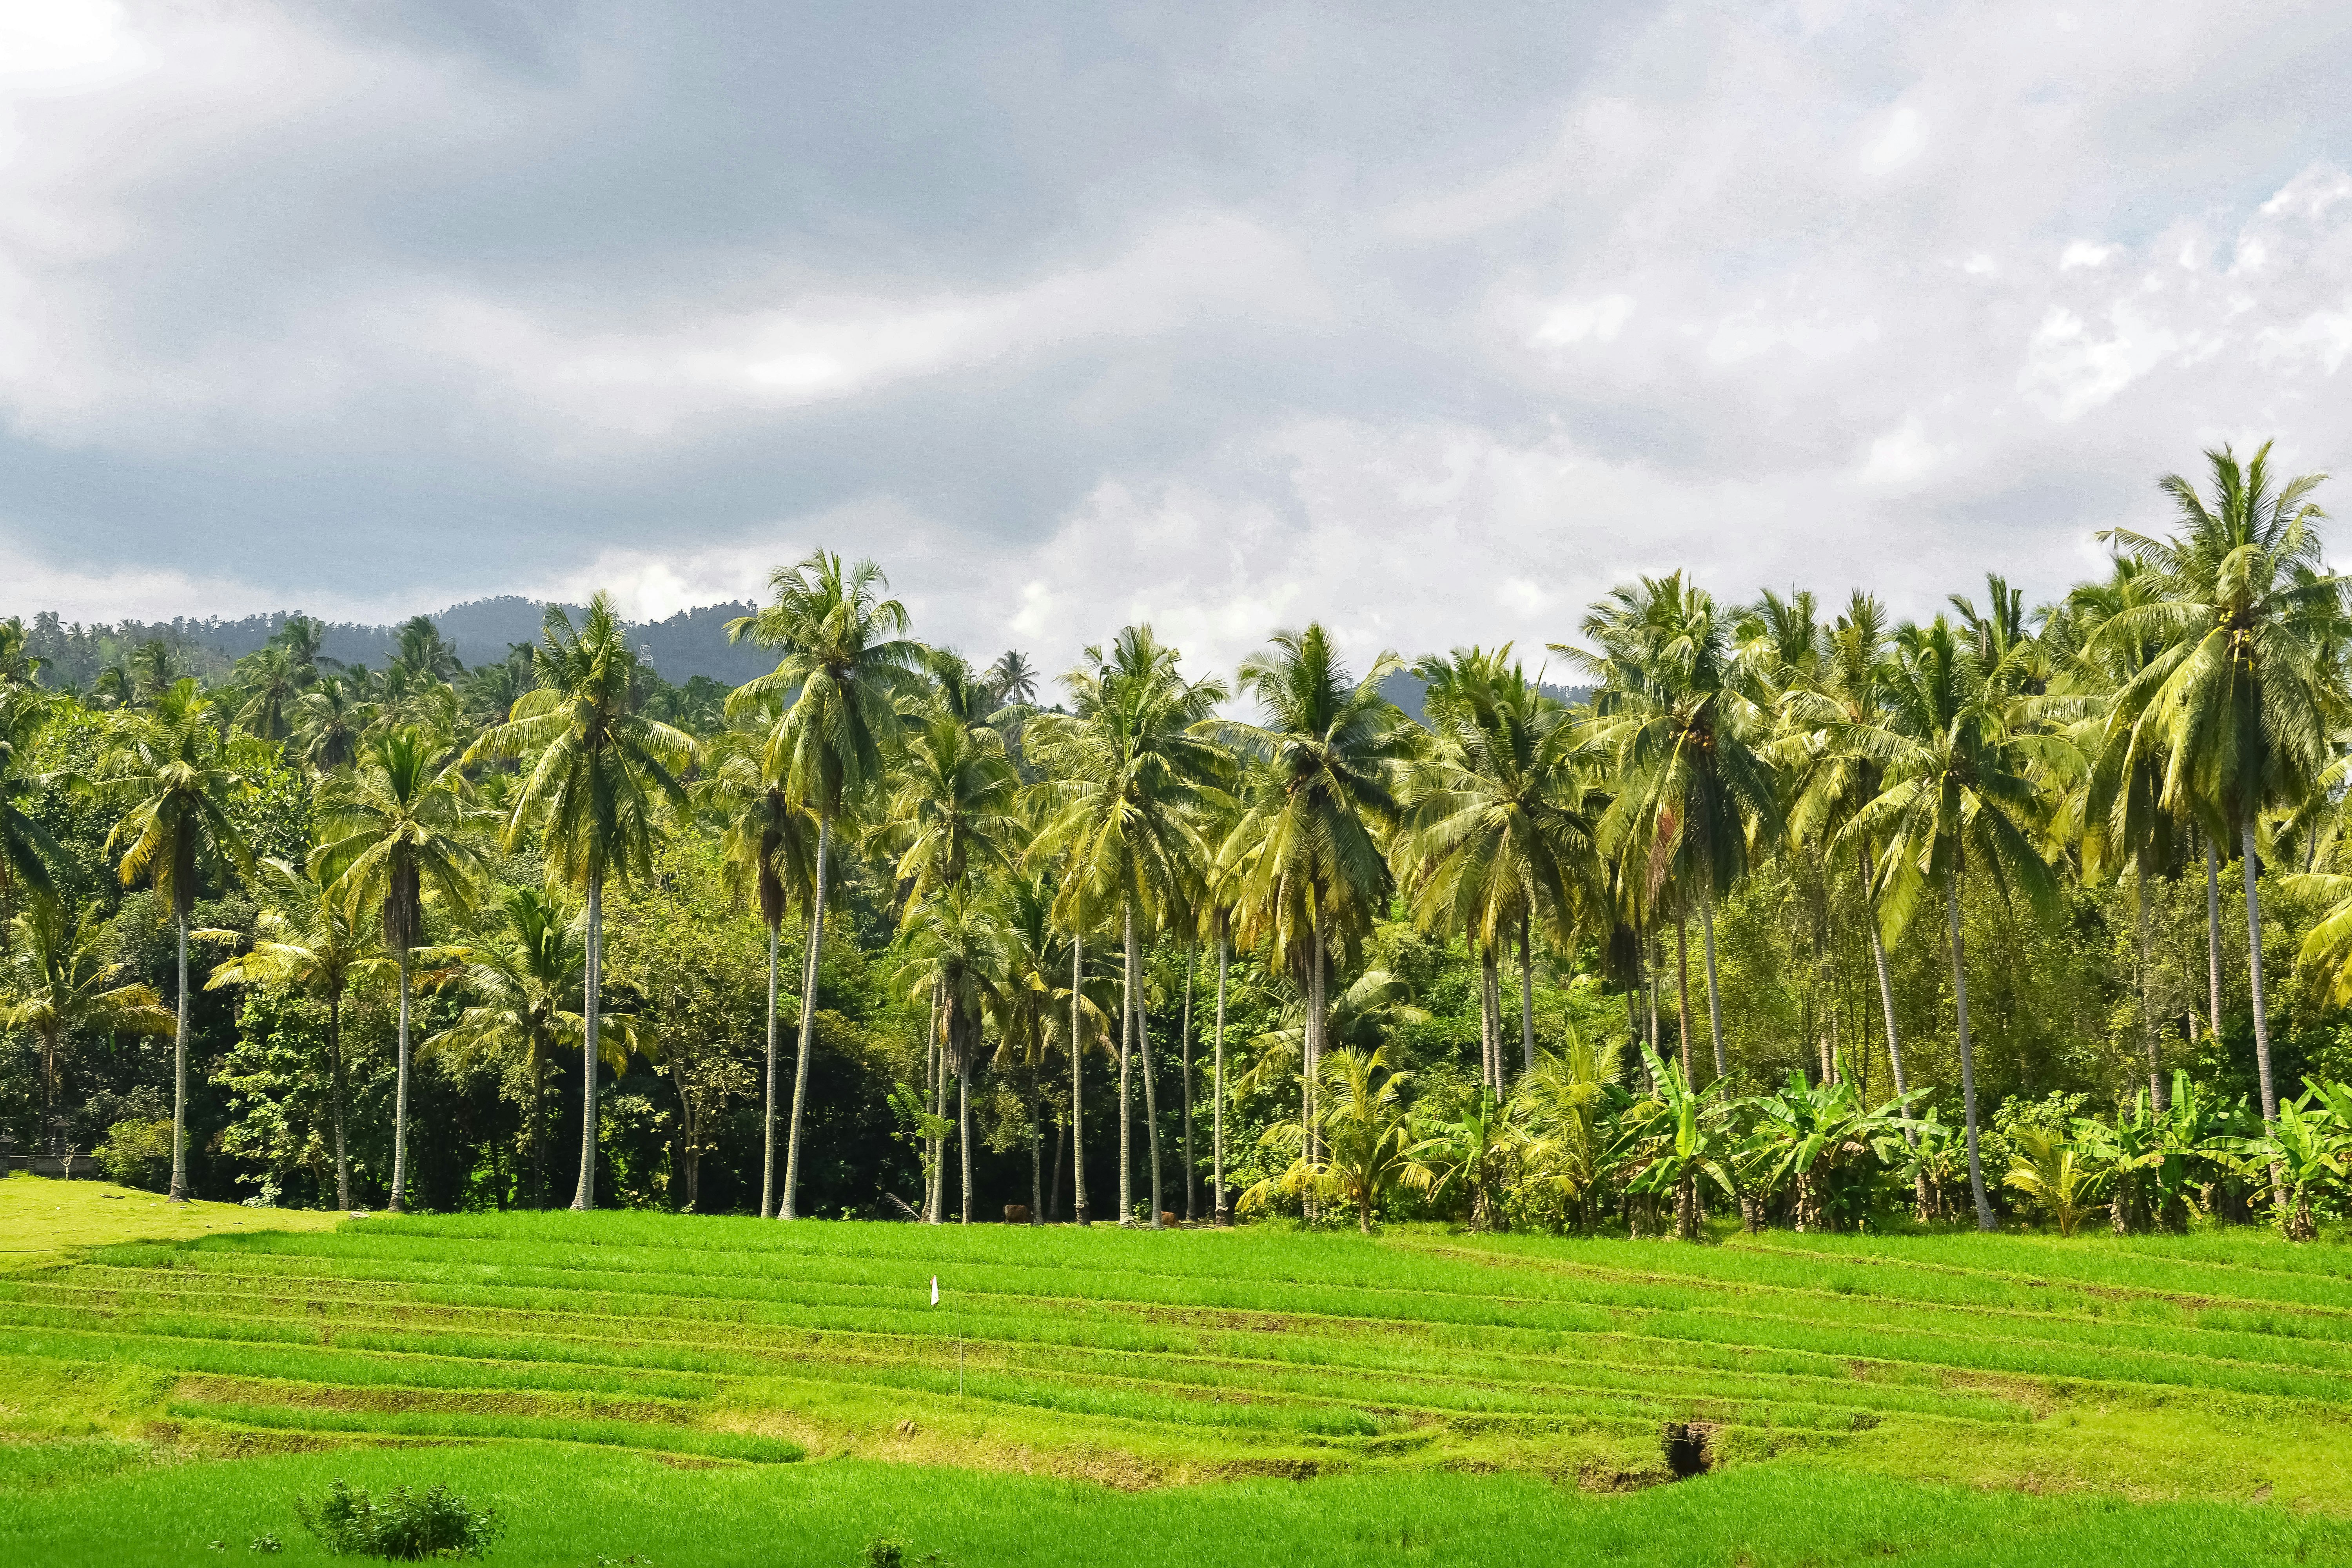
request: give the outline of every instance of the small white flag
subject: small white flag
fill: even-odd
[[[940,1303],[940,1289],[937,1276],[932,1276],[930,1285],[930,1304],[935,1307]]]

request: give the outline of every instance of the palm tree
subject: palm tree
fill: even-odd
[[[20,616],[0,618],[0,689],[15,686],[34,686],[38,684],[42,669],[50,661],[31,652],[27,633]]]
[[[485,881],[486,866],[478,852],[457,837],[470,816],[447,752],[413,726],[395,726],[371,738],[354,773],[331,780],[318,794],[317,844],[309,861],[312,877],[331,886],[354,922],[373,905],[383,947],[394,955],[399,979],[394,1166],[387,1209],[397,1214],[404,1207],[410,1057],[411,978],[414,951],[423,945],[423,898],[427,886],[445,904],[455,921],[468,917]]]
[[[1898,666],[1892,662],[1885,611],[1875,598],[1856,589],[1844,610],[1820,634],[1818,652],[1804,678],[1789,685],[1782,700],[1783,721],[1794,734],[1771,752],[1789,775],[1793,805],[1787,824],[1791,838],[1825,847],[1837,840],[1854,815],[1878,795],[1883,783],[1882,767],[1870,752],[1839,743],[1842,736],[1867,732],[1882,725]],[[1864,922],[1875,973],[1892,1073],[1898,1095],[1908,1094],[1907,1082],[1885,939],[1874,912]],[[1867,900],[1877,882],[1874,847],[1864,838],[1853,845],[1864,895]]]
[[[25,1029],[38,1042],[42,1057],[43,1128],[53,1155],[62,1152],[57,1101],[66,1041],[78,1031],[106,1030],[160,1037],[173,1033],[176,1019],[146,984],[115,984],[128,966],[105,957],[106,931],[95,906],[70,921],[62,902],[43,893],[11,921],[6,986],[0,993],[0,1026]]]
[[[1124,1224],[1132,1216],[1129,1028],[1143,1071],[1152,1170],[1152,1226],[1161,1225],[1156,1093],[1141,1018],[1136,946],[1139,915],[1149,930],[1180,923],[1207,856],[1195,820],[1214,805],[1225,759],[1212,739],[1197,731],[1227,693],[1213,679],[1189,682],[1179,673],[1177,650],[1158,643],[1148,626],[1123,628],[1107,658],[1099,647],[1086,649],[1086,663],[1063,678],[1074,699],[1070,714],[1043,714],[1029,721],[1029,758],[1045,777],[1035,788],[1043,822],[1029,849],[1030,865],[1061,878],[1054,909],[1056,924],[1074,935],[1074,991],[1078,989],[1083,932],[1108,918],[1119,920],[1125,939],[1120,1029],[1120,1215]],[[1087,1222],[1081,1188],[1080,1220]]]
[[[2345,579],[2323,570],[2316,526],[2326,515],[2310,497],[2326,476],[2310,473],[2273,486],[2267,442],[2242,466],[2229,447],[2208,452],[2210,499],[2181,475],[2166,475],[2159,487],[2175,503],[2182,532],[2163,542],[2126,530],[2107,530],[2099,538],[2117,543],[2151,575],[2148,601],[2116,614],[2101,630],[2104,642],[2150,639],[2163,647],[2116,696],[2120,722],[2147,729],[2147,743],[2168,753],[2160,803],[2178,813],[2195,813],[2210,835],[2234,837],[2239,846],[2248,920],[2251,991],[2261,1097],[2265,1119],[2276,1119],[2262,957],[2256,827],[2263,809],[2299,805],[2327,762],[2327,738],[2342,725],[2344,697],[2323,652],[2339,638],[2346,612]]]
[[[283,742],[290,734],[292,709],[303,685],[300,669],[290,654],[282,647],[266,647],[237,661],[236,675],[246,700],[236,715],[236,722],[249,732],[266,741]]]
[[[788,795],[784,779],[765,770],[771,715],[763,711],[751,713],[714,737],[709,747],[713,767],[695,786],[696,803],[722,820],[721,849],[730,887],[755,904],[768,937],[762,1170],[758,1214],[768,1219],[775,1195],[775,1128],[778,1058],[778,986],[781,924],[791,903],[810,907],[819,829],[814,815]]]
[[[2065,602],[2066,640],[2074,645],[2059,679],[2061,689],[2084,693],[2085,711],[2077,721],[2078,743],[2088,762],[2079,808],[2085,878],[2118,872],[2127,860],[2136,873],[2137,980],[2151,1105],[2164,1109],[2164,1086],[2150,986],[2149,878],[2169,868],[2181,856],[2188,823],[2162,801],[2166,760],[2154,732],[2128,721],[2114,699],[2162,649],[2153,637],[2101,634],[2116,616],[2147,602],[2153,581],[2137,561],[2117,558],[2106,583],[2079,584]],[[2218,942],[2209,940],[2209,956],[2218,960]]]
[[[296,671],[299,685],[307,688],[315,682],[321,672],[340,670],[342,663],[323,654],[328,628],[318,620],[299,614],[289,615],[269,642],[286,652]]]
[[[957,1087],[957,1136],[961,1171],[961,1223],[972,1224],[974,1198],[971,1161],[971,1079],[978,1065],[983,1019],[1002,1008],[1010,954],[1001,919],[986,899],[958,884],[910,910],[903,929],[906,955],[898,974],[912,997],[934,1002],[943,1070],[954,1077]]]
[[[0,909],[12,901],[20,887],[37,896],[54,895],[55,886],[50,866],[64,857],[51,832],[26,807],[44,781],[27,766],[33,735],[48,712],[46,700],[26,685],[0,687]]]
[[[128,678],[131,700],[142,704],[159,702],[184,677],[180,660],[168,642],[161,637],[153,637],[140,645],[131,655],[128,663]]]
[[[820,550],[794,568],[780,568],[771,574],[772,602],[753,615],[729,622],[729,638],[782,650],[777,669],[738,689],[727,700],[730,715],[753,711],[770,701],[779,705],[763,763],[768,775],[782,780],[787,796],[814,811],[820,827],[803,986],[800,1033],[780,1219],[795,1218],[802,1116],[813,1036],[827,865],[833,832],[846,809],[882,780],[900,727],[898,701],[917,692],[921,647],[905,636],[909,620],[901,604],[879,598],[888,581],[870,560],[845,569],[840,557]]]
[[[1573,929],[1596,900],[1602,877],[1584,777],[1585,757],[1567,708],[1528,681],[1506,646],[1491,654],[1474,647],[1419,661],[1413,671],[1428,684],[1424,702],[1435,742],[1411,771],[1410,809],[1395,858],[1407,862],[1405,879],[1424,925],[1459,924],[1486,956],[1487,984],[1481,995],[1490,1044],[1489,1081],[1502,1091],[1499,1020],[1491,1015],[1493,955],[1517,926],[1520,948],[1522,1070],[1535,1069],[1530,934],[1538,921],[1563,948],[1574,947]]]
[[[535,828],[549,873],[586,895],[586,930],[582,1037],[583,1088],[581,1170],[572,1208],[593,1208],[602,970],[603,889],[607,878],[648,875],[663,813],[687,803],[679,776],[699,754],[691,736],[633,710],[637,657],[627,646],[614,602],[600,590],[578,629],[560,606],[547,611],[535,688],[515,702],[509,721],[485,731],[467,752],[467,761],[536,754],[536,761],[513,801],[502,837],[509,849]],[[803,1005],[803,1034],[811,1009]]]
[[[121,846],[120,876],[126,887],[145,877],[173,915],[177,937],[177,1005],[175,1033],[172,1200],[185,1201],[187,1194],[185,1135],[188,920],[196,896],[201,862],[225,862],[249,873],[254,859],[242,831],[227,812],[229,801],[247,787],[243,777],[226,767],[214,706],[192,678],[184,678],[161,693],[152,714],[127,715],[110,731],[99,764],[96,786],[104,799],[129,806],[104,843],[110,856]]]
[[[336,676],[322,676],[296,700],[292,710],[294,727],[290,741],[296,753],[313,769],[326,773],[355,763],[362,736],[373,717],[373,706],[362,701],[351,683]]]
[[[585,1026],[582,1014],[565,1009],[564,1001],[583,989],[586,963],[583,933],[541,890],[525,888],[508,890],[499,902],[501,931],[449,951],[455,964],[436,983],[460,985],[476,999],[450,1028],[424,1041],[420,1054],[446,1054],[465,1064],[487,1059],[518,1062],[524,1068],[530,1088],[530,1135],[535,1206],[545,1206],[545,1139],[543,1131],[546,1074],[560,1049],[585,1047]],[[597,1021],[601,1060],[616,1072],[625,1069],[629,1053],[646,1046],[630,1016],[600,1011]]]
[[[2022,725],[2019,701],[2027,670],[2025,644],[2014,645],[1988,666],[1979,646],[1940,616],[1928,625],[1898,627],[1884,717],[1878,722],[1842,727],[1837,741],[1868,755],[1883,773],[1882,791],[1855,813],[1841,837],[1885,846],[1877,891],[1882,928],[1887,941],[1900,933],[1927,886],[1939,882],[1945,894],[1954,983],[1970,1183],[1980,1229],[1996,1228],[1982,1174],[1961,913],[1963,881],[1970,868],[1990,874],[2004,894],[2013,883],[2042,914],[2055,910],[2057,879],[2029,833],[2043,807],[2033,774],[2038,765],[2068,756],[2068,743],[2060,736],[2031,732]]]
[[[1033,1174],[1030,1223],[1043,1224],[1044,1208],[1042,1068],[1054,1050],[1059,1048],[1074,1058],[1088,1041],[1099,1042],[1107,1036],[1100,1011],[1080,992],[1072,994],[1061,981],[1061,963],[1052,914],[1053,893],[1043,878],[1013,871],[994,880],[990,891],[1004,949],[1003,967],[990,1005],[999,1035],[998,1066],[1024,1065],[1028,1070]],[[1083,1036],[1066,1028],[1060,1004],[1066,995],[1072,1004],[1072,1018],[1082,1026]]]
[[[1242,689],[1255,698],[1265,720],[1257,725],[1216,720],[1204,727],[1257,760],[1256,786],[1226,842],[1236,900],[1249,941],[1268,940],[1297,976],[1307,1005],[1301,1079],[1303,1156],[1312,1163],[1318,1156],[1315,1100],[1328,1009],[1328,984],[1334,938],[1347,952],[1384,910],[1393,881],[1379,835],[1400,821],[1402,808],[1396,793],[1399,771],[1413,742],[1402,716],[1381,693],[1381,683],[1402,663],[1392,652],[1377,656],[1362,681],[1351,683],[1325,627],[1312,623],[1302,632],[1277,632],[1270,647],[1244,661]]]
[[[404,687],[450,683],[465,670],[453,647],[445,641],[431,617],[420,615],[411,618],[397,628],[395,647],[386,672],[388,678]]]
[[[1602,837],[1638,847],[1654,891],[1672,883],[1698,897],[1717,1073],[1727,1073],[1713,931],[1713,903],[1745,875],[1751,841],[1776,837],[1780,823],[1772,769],[1763,753],[1768,719],[1741,668],[1735,641],[1737,616],[1675,574],[1614,590],[1590,613],[1581,628],[1600,652],[1552,646],[1600,683],[1595,703],[1600,742],[1616,756],[1619,788],[1602,826]]]
[[[299,986],[325,1003],[328,1010],[327,1045],[330,1073],[330,1115],[335,1152],[338,1209],[352,1209],[347,1136],[348,1070],[341,1045],[341,1008],[352,981],[381,971],[388,963],[331,880],[270,858],[257,863],[277,898],[259,916],[250,950],[215,967],[205,989],[232,984],[278,984]],[[242,940],[240,933],[226,931],[194,933],[216,939]]]
[[[1370,1052],[1342,1047],[1322,1060],[1318,1070],[1328,1093],[1318,1109],[1315,1154],[1307,1152],[1298,1128],[1281,1122],[1266,1130],[1269,1144],[1301,1143],[1301,1154],[1284,1175],[1269,1178],[1243,1195],[1243,1207],[1259,1206],[1276,1192],[1333,1198],[1355,1209],[1361,1234],[1370,1233],[1372,1215],[1381,1197],[1396,1186],[1421,1179],[1415,1165],[1416,1142],[1402,1095],[1410,1073],[1393,1068],[1386,1046]]]

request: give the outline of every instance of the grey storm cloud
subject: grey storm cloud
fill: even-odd
[[[1668,5],[1644,7],[397,5],[299,7],[226,1],[204,7],[0,5],[0,610],[110,617],[297,607],[379,620],[494,592],[574,598],[602,584],[642,615],[754,594],[768,569],[820,545],[882,560],[927,633],[982,653],[1017,644],[1052,668],[1129,619],[1149,618],[1203,662],[1226,665],[1277,626],[1324,617],[1358,650],[1570,638],[1583,605],[1625,575],[1687,566],[1718,591],[1866,585],[1915,611],[1997,569],[2044,593],[2096,566],[2095,529],[2160,524],[2152,480],[2213,443],[2275,438],[2297,468],[2340,464],[2349,406],[2336,378],[2352,342],[2352,19],[2315,7]]]

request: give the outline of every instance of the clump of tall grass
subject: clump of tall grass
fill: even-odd
[[[317,1505],[298,1498],[295,1510],[301,1521],[331,1552],[412,1562],[437,1558],[459,1559],[486,1557],[506,1529],[495,1507],[475,1507],[468,1499],[436,1482],[420,1490],[395,1485],[379,1500],[364,1489],[353,1488],[339,1478]]]

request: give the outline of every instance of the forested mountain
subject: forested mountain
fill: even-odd
[[[214,675],[268,645],[299,612],[279,612],[235,619],[184,617],[166,622],[127,620],[102,626],[67,625],[53,612],[36,612],[26,625],[31,652],[49,661],[53,681],[70,687],[87,686],[104,668],[144,643],[160,640],[173,649],[191,674]],[[696,607],[657,621],[625,623],[630,644],[664,678],[680,683],[698,675],[736,686],[772,664],[755,649],[728,644],[725,623],[751,612],[750,604],[730,603]],[[499,663],[516,644],[536,643],[549,604],[515,595],[499,595],[457,605],[427,617],[467,666]],[[346,665],[381,666],[396,654],[400,626],[321,621],[320,657]],[[577,616],[583,606],[558,605]]]
[[[1147,625],[1123,627],[1050,683],[1016,650],[981,668],[923,643],[877,565],[814,553],[750,614],[742,679],[665,678],[657,637],[598,599],[480,660],[431,616],[389,628],[376,664],[341,664],[331,627],[289,616],[237,658],[179,627],[110,627],[86,676],[89,635],[0,621],[0,1124],[16,1145],[205,1195],[430,1208],[618,1203],[796,1215],[1374,1222],[1398,1214],[1691,1237],[1710,1210],[1759,1225],[2105,1223],[2122,1231],[2262,1216],[2299,1238],[2352,1201],[2352,860],[2343,831],[2352,757],[2352,591],[2323,556],[2315,475],[2282,480],[2263,452],[2167,479],[2174,531],[2110,534],[2107,571],[2040,606],[1992,574],[1924,621],[1896,623],[1867,592],[1719,599],[1680,571],[1614,588],[1528,668],[1516,650],[1467,647],[1349,668],[1319,624],[1276,633],[1228,679],[1190,670]],[[730,610],[664,624],[690,645]],[[452,625],[504,630],[519,599]]]

